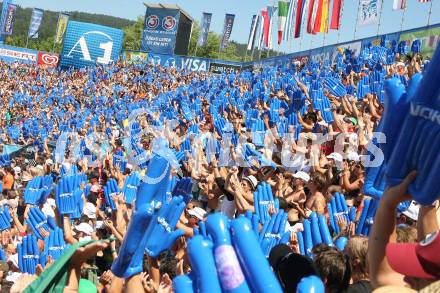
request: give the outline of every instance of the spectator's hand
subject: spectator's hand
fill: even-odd
[[[99,284],[100,283],[104,286],[110,285],[114,276],[110,270],[106,270],[101,276],[99,280]]]
[[[154,286],[153,282],[148,273],[144,272],[143,272],[139,275],[141,276],[142,284],[143,287],[146,293],[151,293],[155,292]]]
[[[157,291],[157,293],[168,293],[172,292],[173,287],[172,286],[172,281],[168,274],[164,274],[162,277],[159,287]]]
[[[300,254],[299,244],[298,241],[297,234],[295,232],[291,232],[290,236],[289,245],[293,252],[299,254]]]
[[[340,216],[337,216],[339,229],[340,229],[341,233],[345,233],[347,229],[347,222],[346,218],[342,215],[338,215]]]
[[[407,200],[411,200],[411,195],[407,193],[408,187],[415,179],[417,175],[417,171],[411,171],[405,178],[401,183],[395,186],[389,188],[385,191],[383,195],[383,199],[386,203],[392,207],[395,207],[400,203]]]
[[[43,228],[41,228],[40,227],[39,232],[43,238],[45,238],[49,236],[50,232]]]

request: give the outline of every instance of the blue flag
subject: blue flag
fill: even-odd
[[[5,35],[12,35],[15,18],[16,10],[17,6],[13,4],[9,4],[8,6],[6,15],[4,19],[1,19],[5,22],[2,22],[1,33]]]
[[[197,44],[199,47],[203,46],[206,44],[209,30],[211,22],[212,14],[213,13],[203,13],[203,16],[201,22],[201,29]]]
[[[232,31],[235,15],[236,14],[226,14],[225,16],[224,27],[221,41],[220,45],[220,49],[224,49],[228,44],[230,36]]]
[[[30,22],[28,34],[28,38],[37,39],[39,35],[38,36],[40,26],[43,18],[43,10],[36,8],[34,8],[32,12],[32,14]]]
[[[13,0],[3,0],[2,10],[1,17],[1,22],[2,28],[4,27],[3,25],[5,22],[5,20],[7,13],[9,5],[12,1]],[[0,33],[0,40],[2,43],[4,38],[2,33]]]

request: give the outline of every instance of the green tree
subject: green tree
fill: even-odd
[[[124,41],[123,48],[127,50],[140,50],[143,27],[144,22],[143,17],[139,16],[136,22],[131,25],[124,28]]]

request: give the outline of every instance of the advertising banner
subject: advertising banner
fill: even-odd
[[[440,27],[435,27],[433,28],[420,30],[412,31],[400,34],[400,41],[408,41],[408,43],[412,43],[413,40],[418,39],[420,40],[422,45],[421,52],[424,56],[432,56],[437,46],[440,39]]]
[[[159,65],[167,67],[173,67],[181,69],[185,69],[188,71],[202,71],[206,72],[209,68],[209,59],[204,58],[190,57],[173,55],[155,54],[150,53],[148,56],[149,63],[153,65]]]
[[[148,59],[148,53],[144,52],[126,51],[124,52],[125,56],[125,59],[126,63],[131,64],[138,64],[147,63]]]
[[[180,14],[179,10],[175,9],[153,8],[147,8],[145,18],[144,29],[141,44],[141,50],[161,54],[173,54],[176,41],[176,37]]]
[[[226,14],[225,16],[223,32],[220,44],[220,49],[223,49],[228,45],[230,37],[233,27],[235,16],[234,14]]]
[[[69,21],[67,26],[66,33],[64,40],[62,52],[60,57],[61,61],[60,64],[63,67],[68,67],[72,66],[82,68],[80,67],[99,65],[107,65],[118,60],[122,48],[123,36],[123,31],[121,30],[99,25],[74,21]]]
[[[38,63],[39,65],[43,65],[51,67],[57,67],[59,62],[59,55],[55,53],[39,52],[38,55]]]
[[[4,28],[5,20],[8,10],[9,6],[12,2],[12,0],[3,0],[1,14],[1,21],[0,23],[1,27],[0,29],[2,29]],[[3,42],[4,38],[3,34],[0,33],[0,41]]]
[[[1,33],[5,35],[12,35],[13,31],[14,24],[16,11],[17,6],[13,4],[9,4],[7,10],[6,15],[4,19],[4,23],[2,23],[2,26]]]
[[[212,13],[203,13],[203,15],[201,23],[201,29],[199,37],[197,42],[197,46],[200,47],[204,46],[206,44],[210,27],[212,15]]]
[[[377,0],[360,0],[359,4],[358,19],[358,25],[361,26],[373,24],[377,24],[379,19],[379,12],[381,8],[381,1]]]
[[[28,31],[28,38],[37,39],[39,36],[39,30],[43,17],[43,15],[44,11],[40,9],[36,8],[35,7],[32,11],[32,13]]]
[[[55,41],[56,44],[62,43],[63,37],[66,30],[68,21],[69,19],[69,15],[67,14],[60,13],[58,19],[56,34]]]
[[[17,61],[23,63],[29,63],[36,62],[37,60],[38,51],[27,49],[22,48],[3,45],[0,45],[0,60],[2,60],[8,62],[13,62]]]
[[[242,68],[242,66],[238,65],[229,64],[214,62],[210,62],[209,68],[209,72],[216,74],[220,74],[233,72]]]

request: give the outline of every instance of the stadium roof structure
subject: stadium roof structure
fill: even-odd
[[[171,9],[175,9],[180,10],[181,13],[184,14],[187,18],[193,22],[194,20],[189,14],[177,5],[175,4],[171,4],[153,3],[148,3],[144,2],[144,5],[148,8],[160,8]]]

